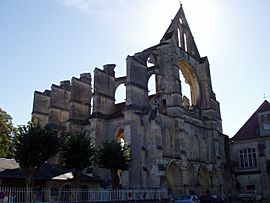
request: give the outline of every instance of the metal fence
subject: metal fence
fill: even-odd
[[[197,195],[198,196],[210,194],[213,195],[218,195],[223,196],[223,190],[221,186],[218,186],[214,185],[210,186],[206,185],[198,186],[194,185],[196,186],[183,186],[178,189],[180,190],[176,192],[179,194],[189,194],[193,193]]]
[[[97,190],[89,189],[68,189],[46,188],[38,189],[34,191],[28,188],[0,188],[0,203],[40,203],[44,202],[49,203],[73,203],[78,202],[82,203],[91,202],[109,202],[118,201],[126,202],[130,201],[155,200],[164,200],[169,198],[168,190],[164,189],[118,189],[120,190],[102,189]]]

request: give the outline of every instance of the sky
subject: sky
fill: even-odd
[[[14,125],[25,125],[31,118],[34,91],[43,91],[50,88],[52,84],[58,84],[63,80],[68,80],[73,77],[79,77],[80,73],[90,72],[93,76],[94,67],[102,68],[103,64],[116,63],[116,77],[124,76],[126,71],[125,62],[127,55],[132,55],[158,43],[178,10],[180,5],[178,0],[0,0],[0,107],[6,111],[12,116]],[[201,56],[207,56],[210,63],[210,67],[213,89],[220,104],[223,127],[223,133],[232,137],[255,111],[265,99],[270,100],[269,76],[270,42],[270,0],[181,0],[184,11]]]

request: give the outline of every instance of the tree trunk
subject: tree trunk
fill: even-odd
[[[30,167],[26,169],[26,187],[29,188],[34,189],[35,183],[35,176],[34,178],[35,174],[35,170],[31,165]]]
[[[35,181],[35,170],[31,165],[30,167],[26,169],[26,180],[27,196],[27,202],[33,202],[33,193],[32,195],[30,191],[34,192],[32,191],[34,191]]]
[[[115,189],[119,189],[119,181],[118,170],[111,170],[112,184],[112,188]]]
[[[81,186],[80,181],[81,170],[79,168],[74,168],[73,170],[74,172],[73,176],[74,174],[74,184],[76,192],[75,201],[81,201],[81,194],[79,193],[80,189],[80,184]]]

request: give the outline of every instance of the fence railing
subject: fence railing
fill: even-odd
[[[199,185],[201,186],[196,185],[193,185],[189,186],[185,186],[179,187],[179,191],[176,192],[179,194],[190,194],[192,193],[197,195],[198,196],[210,194],[213,195],[218,195],[223,196],[223,190],[221,186],[214,185],[210,186],[206,185]]]
[[[0,203],[40,203],[44,202],[49,203],[73,203],[78,202],[82,203],[91,202],[101,202],[124,201],[122,202],[145,200],[162,200],[169,199],[168,190],[164,189],[121,189],[117,190],[107,189],[96,189],[98,190],[90,189],[66,189],[50,188],[46,188],[38,189],[34,191],[28,188],[0,188]]]

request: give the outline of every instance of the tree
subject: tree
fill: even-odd
[[[14,128],[12,124],[12,118],[7,112],[0,108],[0,157],[7,158],[11,158],[12,154],[11,153],[10,147],[11,149],[12,141],[11,137],[13,130],[14,132]]]
[[[43,128],[36,122],[28,122],[28,124],[26,125],[19,126],[14,138],[14,146],[15,160],[19,163],[20,167],[26,171],[27,180],[25,186],[34,188],[34,177],[37,172],[40,168],[43,163],[55,155],[56,155],[60,148],[59,140],[57,135],[58,133],[57,131],[47,126]]]
[[[119,176],[118,172],[128,170],[130,161],[131,161],[131,152],[130,148],[128,144],[123,144],[120,142],[113,140],[111,142],[107,141],[102,144],[97,150],[96,155],[96,161],[97,165],[101,168],[109,169],[111,173],[112,182],[112,186],[115,190],[115,188],[119,188],[120,184],[119,183]]]
[[[64,137],[64,145],[62,150],[61,157],[62,161],[66,167],[73,169],[73,172],[76,183],[76,187],[79,187],[80,176],[83,169],[89,166],[93,166],[93,159],[95,151],[94,148],[94,143],[92,139],[86,132],[76,131],[75,132],[67,133]]]

